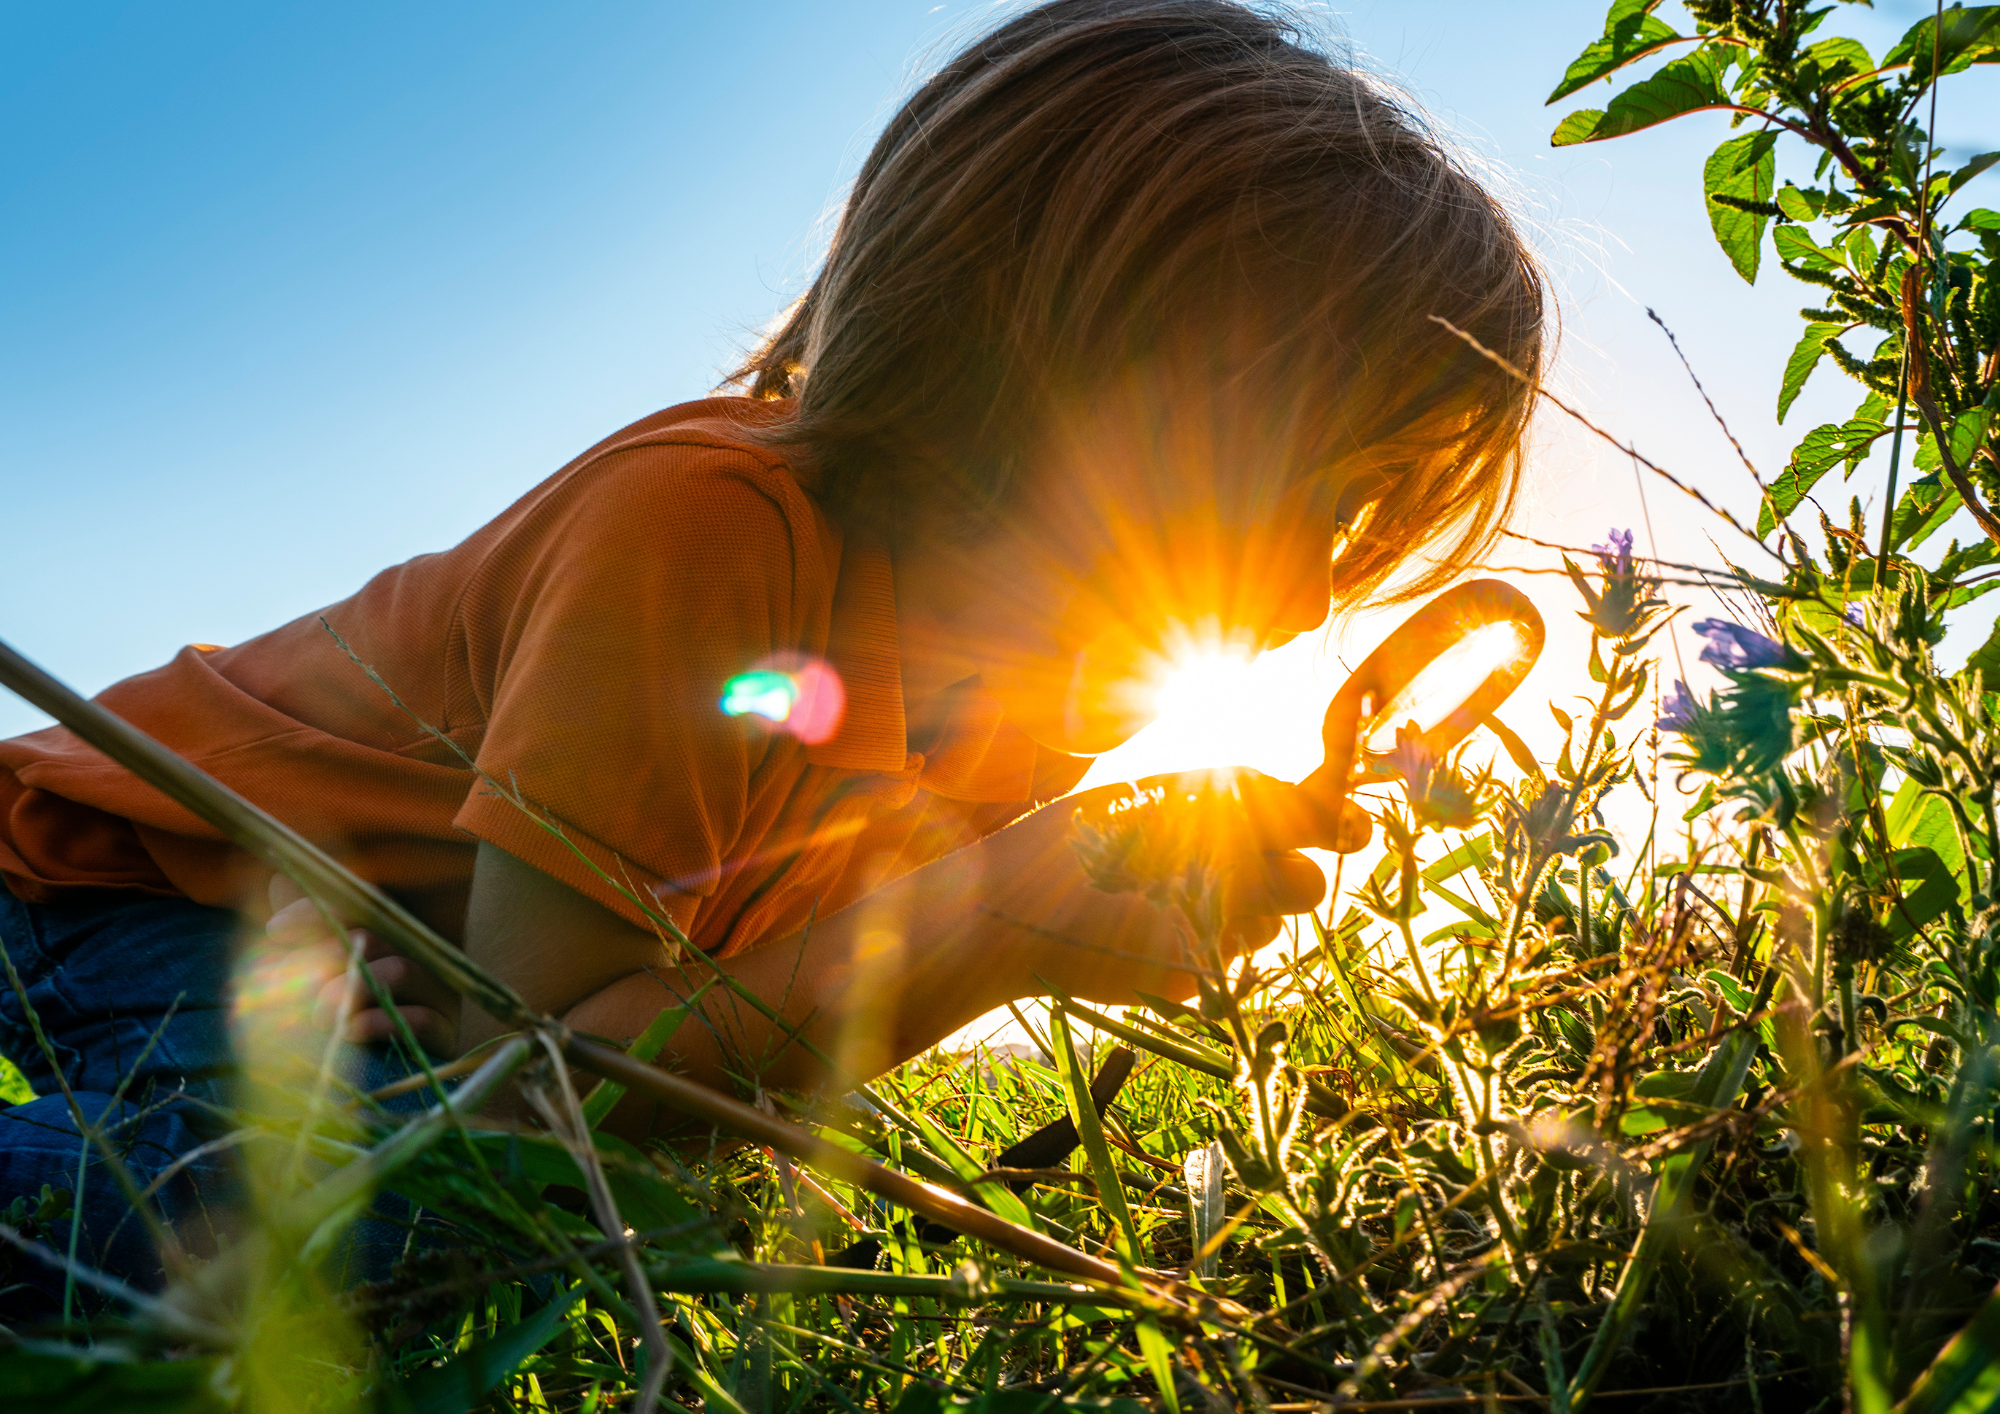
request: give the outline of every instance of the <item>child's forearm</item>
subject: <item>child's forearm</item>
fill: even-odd
[[[810,1090],[872,1077],[929,1047],[1007,1001],[1039,993],[1041,977],[1087,995],[1103,995],[1106,977],[1143,988],[1173,989],[1170,974],[1138,960],[1140,950],[1158,951],[1167,925],[1159,913],[1133,898],[1108,896],[1089,887],[1068,849],[1067,810],[1046,813],[899,879],[853,907],[819,921],[808,931],[713,965],[784,1018],[810,1048],[718,980],[663,1048],[660,1060],[692,1078],[727,1090],[751,1082],[772,1089]],[[576,1029],[621,1039],[638,1035],[660,1011],[690,995],[714,974],[710,964],[692,959],[669,975],[645,972],[621,978],[576,1004],[564,1017]],[[620,1133],[671,1129],[672,1119],[630,1100],[613,1122]],[[1078,949],[1049,935],[1070,936],[1095,945]]]

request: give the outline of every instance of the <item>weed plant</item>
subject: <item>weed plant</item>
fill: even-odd
[[[1556,129],[1557,144],[1607,139],[1698,110],[1728,110],[1739,128],[1705,165],[1706,204],[1722,251],[1752,281],[1767,249],[1817,300],[1783,378],[1779,417],[1825,361],[1864,386],[1852,418],[1810,430],[1775,478],[1744,471],[1758,513],[1721,533],[1740,565],[1666,566],[1636,556],[1630,534],[1564,561],[1591,630],[1588,698],[1552,707],[1564,745],[1543,763],[1497,720],[1498,769],[1433,758],[1407,734],[1391,759],[1401,782],[1370,796],[1385,855],[1297,938],[1253,965],[1219,949],[1212,868],[1169,812],[1138,810],[1079,824],[1077,847],[1103,888],[1138,890],[1184,917],[1202,971],[1198,998],[1113,1013],[1062,997],[1021,1013],[1037,1056],[926,1056],[836,1102],[758,1093],[764,1110],[974,1202],[992,1216],[980,1240],[885,1196],[883,1181],[788,1140],[641,1150],[595,1131],[617,1091],[580,1095],[527,1037],[461,1063],[455,1101],[407,1122],[339,1089],[292,1036],[267,1036],[233,1136],[254,1182],[251,1216],[212,1262],[173,1257],[163,1297],[116,1291],[78,1265],[68,1324],[12,1334],[0,1385],[16,1408],[506,1410],[901,1410],[1502,1408],[1967,1414],[2000,1406],[2000,821],[1996,820],[1998,634],[1950,673],[1936,651],[1959,611],[2000,582],[1998,214],[1957,201],[1993,153],[1947,169],[1932,138],[1941,79],[2000,57],[2000,7],[1939,9],[1881,58],[1823,28],[1839,6],[1690,0],[1694,32],[1676,35],[1643,0],[1619,0],[1551,102],[1643,61],[1657,68]],[[416,1207],[406,1254],[387,1280],[343,1290],[332,1270],[366,1193],[382,1184]],[[1702,697],[1655,677],[1670,589],[1716,588],[1735,611],[1694,624],[1724,685]],[[14,1261],[63,1260],[68,1194],[4,1195]],[[525,1076],[548,1133],[500,1134],[465,1125],[478,1093]],[[1826,511],[1828,477],[1886,452],[1887,496]],[[1640,792],[1653,816],[1646,839],[1619,839],[1603,825],[1612,792]],[[1700,792],[1684,816],[1665,809],[1662,770]],[[1031,1236],[1103,1259],[1053,1269]],[[1936,533],[1969,520],[1973,538],[1919,558]],[[1811,184],[1777,181],[1779,151],[1812,169]],[[632,1048],[650,1060],[675,1015]]]

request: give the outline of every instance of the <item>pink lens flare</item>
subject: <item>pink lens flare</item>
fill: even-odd
[[[840,677],[830,665],[818,660],[808,660],[788,670],[762,669],[737,675],[727,682],[719,707],[728,716],[758,716],[809,745],[818,745],[834,737],[844,717],[845,693]]]

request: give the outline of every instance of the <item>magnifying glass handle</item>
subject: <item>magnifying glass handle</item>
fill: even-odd
[[[1359,733],[1362,694],[1342,689],[1330,704],[1322,727],[1324,756],[1322,763],[1299,783],[1300,789],[1314,794],[1331,803],[1329,814],[1336,821],[1333,838],[1318,843],[1318,847],[1345,854],[1365,849],[1372,836],[1372,825],[1366,814],[1349,801]]]

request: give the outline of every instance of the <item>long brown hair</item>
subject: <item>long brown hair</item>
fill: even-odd
[[[1533,377],[1543,358],[1545,287],[1534,258],[1500,205],[1408,108],[1368,77],[1307,46],[1283,18],[1222,0],[1056,0],[1021,15],[968,46],[929,79],[888,124],[858,176],[816,280],[734,378],[758,398],[797,398],[794,411],[764,435],[813,449],[821,498],[835,518],[903,533],[969,520],[1003,505],[1020,460],[1062,403],[1176,345],[1229,349],[1242,396],[1264,399],[1292,444],[1293,475],[1326,474],[1347,487],[1348,534],[1332,569],[1335,598],[1359,600],[1427,545],[1434,564],[1399,583],[1399,597],[1435,586],[1481,550],[1513,505],[1531,393],[1430,318],[1441,315]]]

